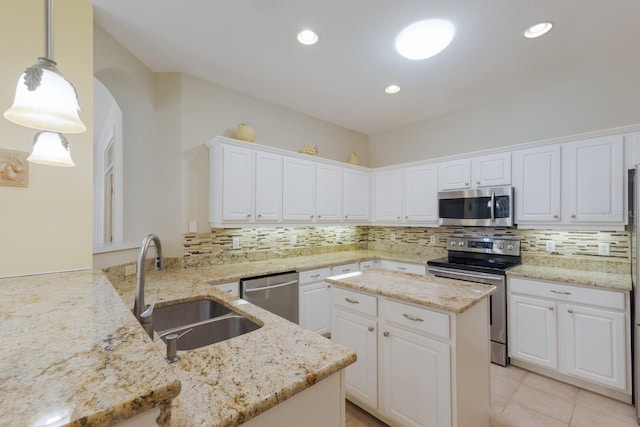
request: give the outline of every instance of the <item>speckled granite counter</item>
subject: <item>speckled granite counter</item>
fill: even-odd
[[[371,293],[454,313],[461,313],[469,309],[482,299],[496,291],[495,286],[481,284],[450,279],[424,276],[408,273],[402,273],[379,269],[372,269],[367,271],[346,274],[327,278],[329,283],[353,289]]]
[[[621,273],[605,272],[598,269],[577,269],[549,266],[523,264],[508,270],[507,277],[520,277],[561,282],[569,284],[605,288],[615,290],[629,291],[632,289],[631,276],[630,272],[625,274]]]
[[[0,317],[2,350],[0,356],[0,425],[15,426],[35,426],[59,418],[57,425],[66,421],[71,425],[108,426],[160,405],[166,414],[167,405],[180,391],[179,381],[138,323],[101,272],[82,271],[78,272],[0,279]]]

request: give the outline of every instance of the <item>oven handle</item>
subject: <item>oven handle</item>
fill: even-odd
[[[495,192],[492,192],[491,197],[491,222],[495,222]]]
[[[428,271],[435,273],[445,273],[458,275],[466,277],[475,278],[482,278],[496,280],[502,280],[502,276],[484,273],[477,272],[471,273],[464,272],[460,270],[442,268],[436,267],[428,266]]]

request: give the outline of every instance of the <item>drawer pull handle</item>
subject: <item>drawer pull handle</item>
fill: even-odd
[[[404,313],[403,312],[403,316],[409,320],[420,322],[423,322],[424,320],[424,319],[417,317]]]
[[[551,290],[549,291],[556,294],[567,295],[571,295],[571,292],[562,291]]]
[[[568,313],[573,314],[573,310],[571,308],[570,310],[569,308]]]
[[[548,307],[549,310],[553,311],[555,309],[552,307]]]
[[[386,337],[390,336],[389,335],[389,332],[385,331],[384,333],[383,331],[383,335]]]
[[[345,299],[348,303],[355,304],[359,304],[359,301],[348,298],[345,297]]]
[[[397,266],[395,267],[399,270],[404,270],[408,269],[405,267]]]
[[[369,332],[371,332],[375,329],[374,328],[373,326],[369,326],[368,329]]]
[[[314,279],[319,277],[320,275],[321,274],[317,274],[309,276]]]
[[[350,272],[351,271],[350,267],[349,269],[343,269],[342,272],[345,273]]]

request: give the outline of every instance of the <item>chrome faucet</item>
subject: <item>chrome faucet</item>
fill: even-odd
[[[144,300],[145,276],[145,266],[146,256],[148,248],[153,241],[156,249],[155,265],[155,269],[158,270],[165,268],[162,257],[162,251],[160,239],[155,234],[149,234],[143,239],[138,256],[137,265],[137,275],[136,280],[135,301],[133,311],[134,314],[150,337],[153,339],[152,318],[151,318],[155,302],[148,308],[146,308]]]

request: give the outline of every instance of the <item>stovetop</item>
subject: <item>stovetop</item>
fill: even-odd
[[[455,237],[449,238],[447,244],[449,248],[448,257],[428,261],[426,265],[431,266],[504,275],[506,270],[521,263],[520,248],[520,240],[489,237],[484,236],[482,237]]]

